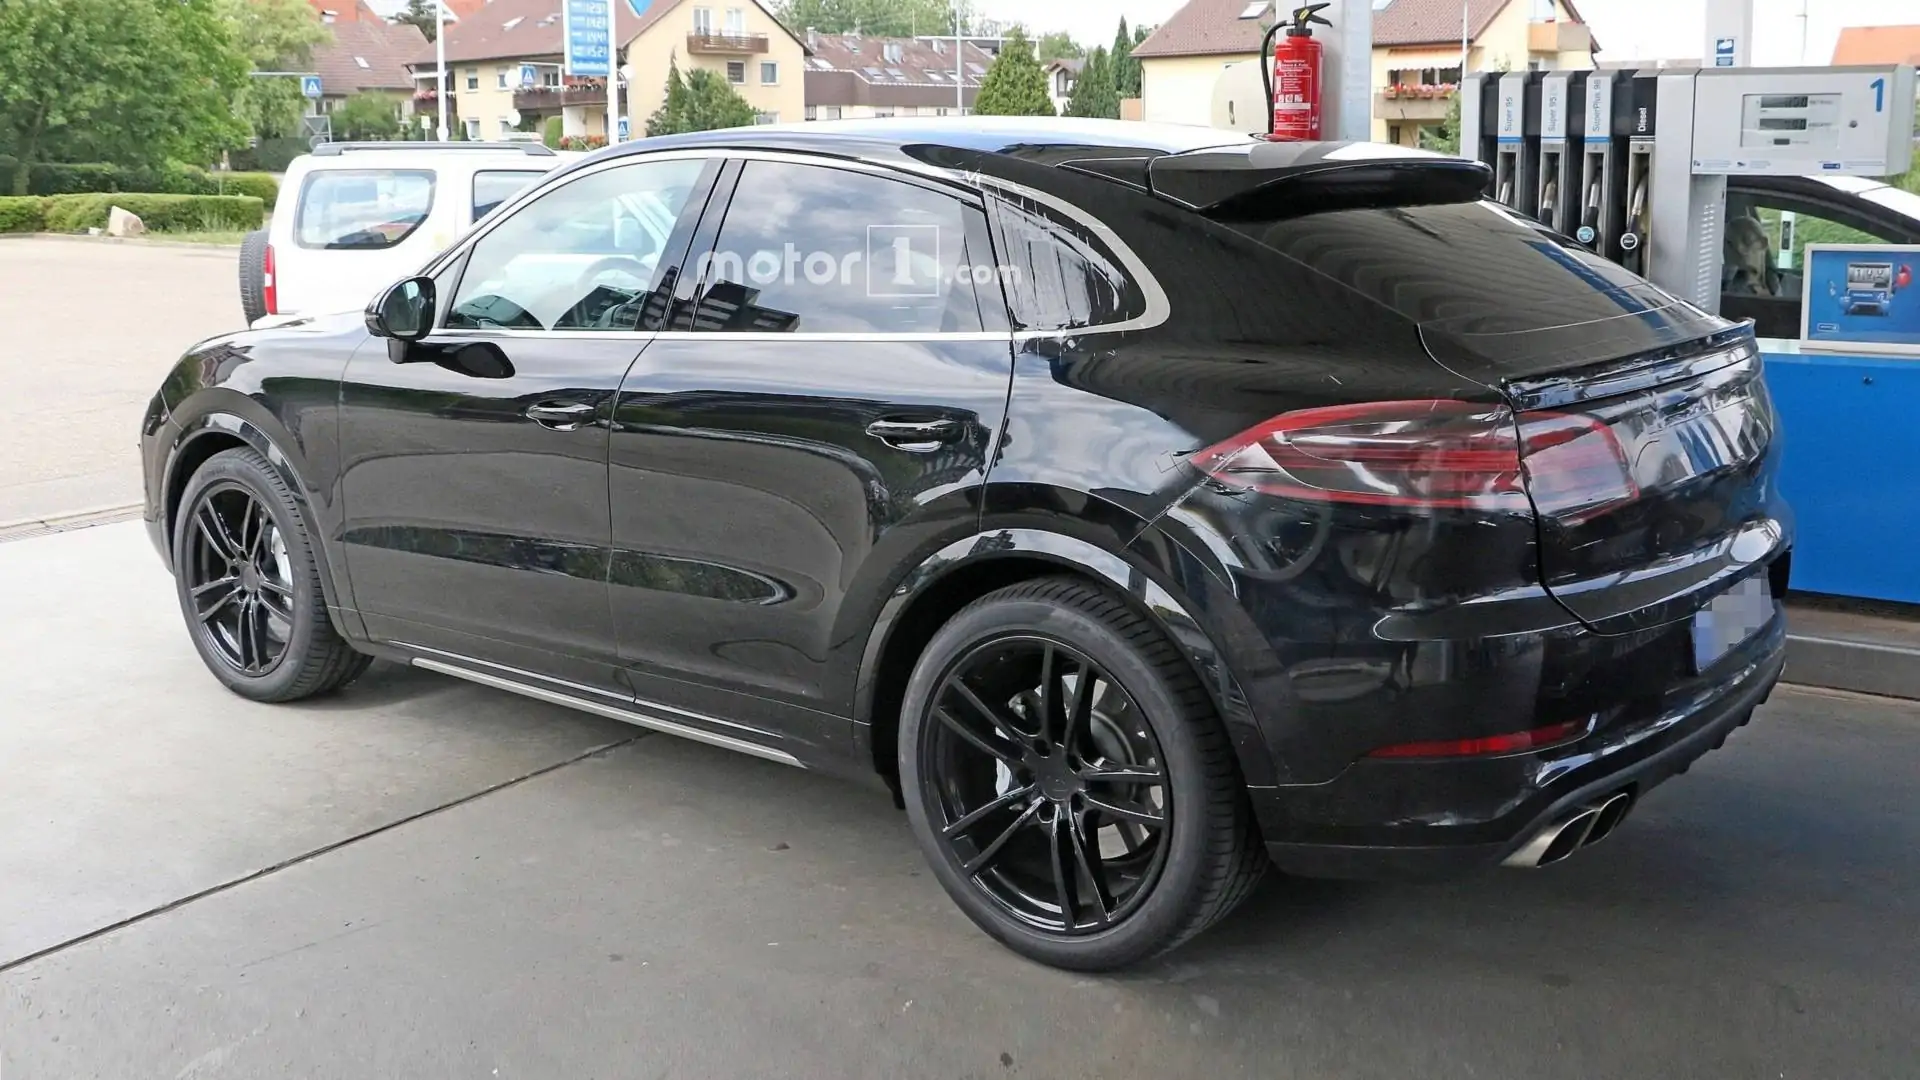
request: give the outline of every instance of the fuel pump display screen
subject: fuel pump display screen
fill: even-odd
[[[1843,95],[1835,93],[1802,95],[1752,94],[1743,96],[1741,147],[1751,149],[1776,147],[1839,148]]]

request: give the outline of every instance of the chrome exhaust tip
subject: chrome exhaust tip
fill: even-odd
[[[1622,790],[1594,804],[1574,810],[1565,817],[1541,830],[1501,863],[1505,866],[1523,868],[1537,868],[1561,861],[1579,849],[1596,842],[1612,832],[1624,817],[1631,804],[1631,796]]]

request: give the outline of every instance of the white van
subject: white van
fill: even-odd
[[[585,155],[554,151],[539,143],[326,143],[290,163],[267,228],[248,234],[241,247],[239,280],[243,311],[249,326],[274,325],[300,316],[361,309],[383,288],[421,268],[492,209],[557,168]]]

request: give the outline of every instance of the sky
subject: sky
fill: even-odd
[[[1920,24],[1920,0],[1754,0],[1754,63],[1765,67],[1801,64],[1801,15],[1803,8],[1811,12],[1807,33],[1807,63],[1827,64],[1840,28],[1847,25]],[[1604,48],[1602,59],[1698,59],[1704,54],[1705,0],[1575,0],[1575,4]],[[977,7],[987,16],[1024,22],[1038,33],[1063,28],[1087,44],[1111,42],[1118,19],[1124,14],[1131,23],[1159,23],[1180,7],[1183,0],[976,0]]]

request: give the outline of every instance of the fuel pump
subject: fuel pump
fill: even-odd
[[[1622,228],[1625,184],[1626,128],[1616,123],[1615,100],[1629,96],[1622,89],[1631,76],[1624,72],[1594,72],[1586,73],[1582,111],[1582,133],[1578,216],[1572,235],[1583,245],[1607,258],[1619,259],[1618,241]]]
[[[1653,236],[1653,206],[1654,158],[1657,140],[1659,77],[1654,72],[1636,72],[1616,88],[1622,92],[1615,97],[1616,130],[1625,127],[1627,141],[1623,220],[1617,241],[1618,253],[1614,257],[1627,269],[1644,277],[1648,272],[1648,252]]]
[[[1463,76],[1461,87],[1461,130],[1460,153],[1490,166],[1496,161],[1497,105],[1499,74],[1470,73]]]
[[[1587,72],[1549,72],[1540,82],[1540,144],[1538,174],[1537,215],[1540,221],[1561,234],[1572,235],[1578,226],[1580,204],[1580,164],[1577,158],[1584,121],[1584,98]]]
[[[1541,80],[1541,73],[1521,71],[1502,74],[1497,84],[1495,195],[1497,201],[1532,217],[1537,212],[1539,151],[1540,147],[1540,103],[1537,90]]]

